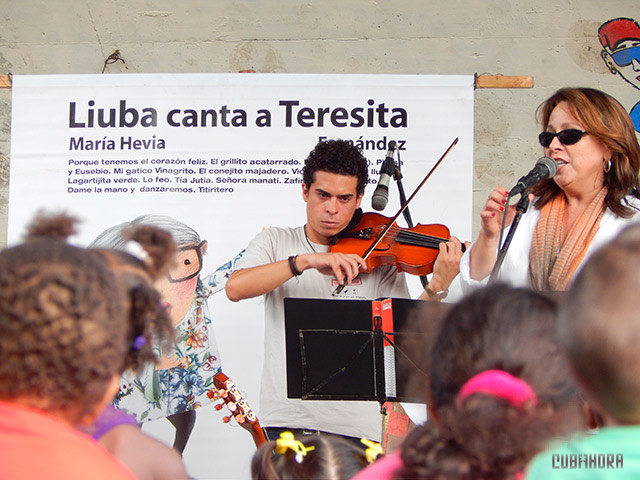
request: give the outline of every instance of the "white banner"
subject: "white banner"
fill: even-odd
[[[301,174],[304,158],[320,139],[344,138],[361,147],[370,164],[370,179],[375,183],[390,140],[397,141],[405,191],[408,197],[455,138],[460,140],[409,206],[414,223],[443,223],[463,241],[471,238],[473,146],[473,76],[381,75],[204,74],[139,74],[123,75],[13,76],[10,194],[8,244],[18,243],[26,225],[38,210],[67,211],[83,220],[76,243],[86,245],[107,228],[145,214],[163,214],[182,221],[198,232],[209,244],[201,276],[205,276],[241,251],[260,230],[269,226],[296,226],[305,223],[305,210],[301,195]],[[222,291],[208,299],[223,367],[256,409],[262,357],[262,302],[258,299],[231,304]],[[203,407],[184,455],[189,473],[197,478],[246,478],[253,445],[249,434],[221,423],[222,413]],[[150,422],[149,429],[170,443],[173,430],[167,421]],[[399,207],[397,188],[391,184],[389,205],[382,214],[391,217]],[[368,185],[362,205],[369,212],[374,185]],[[417,277],[410,277],[410,290],[415,298],[422,289]],[[236,459],[222,465],[219,459]]]

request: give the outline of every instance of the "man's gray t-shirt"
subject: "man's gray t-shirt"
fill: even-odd
[[[262,425],[268,427],[282,427],[315,429],[339,434],[381,440],[381,417],[377,402],[343,401],[320,401],[287,399],[284,312],[284,301],[285,297],[332,299],[332,294],[338,284],[334,276],[324,275],[314,269],[308,269],[300,276],[292,278],[279,287],[265,295],[265,323],[264,360],[260,398],[259,419]],[[327,252],[330,247],[309,242],[302,227],[292,228],[269,227],[256,236],[248,246],[243,257],[237,264],[237,269],[250,268],[288,259],[291,255]],[[409,298],[405,276],[392,266],[381,266],[368,273],[362,273],[347,286],[340,295],[343,300],[364,299],[372,300],[380,297]],[[331,348],[327,345],[327,354],[331,355]]]

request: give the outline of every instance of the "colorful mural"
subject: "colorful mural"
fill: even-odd
[[[600,26],[598,31],[600,42],[603,48],[601,55],[611,73],[619,75],[636,89],[640,90],[640,26],[636,20],[628,18],[615,18],[604,23]],[[640,101],[629,111],[636,131],[640,132]]]

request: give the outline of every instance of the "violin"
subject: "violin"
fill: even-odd
[[[378,214],[372,213],[364,214],[361,219],[356,218],[352,219],[352,224],[356,223],[355,230],[365,220],[365,216],[378,219],[378,223],[359,230],[364,232],[355,235],[369,235],[369,240],[365,240],[363,252],[351,250],[332,250],[332,246],[329,251],[339,251],[343,253],[358,253],[365,261],[370,262],[372,256],[374,261],[368,264],[370,268],[383,264],[393,264],[400,270],[406,268],[409,274],[419,266],[423,266],[423,274],[432,273],[433,265],[439,252],[439,244],[443,241],[448,241],[450,237],[448,228],[443,225],[419,225],[415,227],[404,229],[405,233],[399,228],[395,222],[450,151],[459,142],[457,137],[446,150],[394,216],[389,219]],[[412,240],[414,247],[430,249],[434,251],[422,250],[422,255],[427,257],[428,261],[418,261],[414,264],[415,256],[401,260],[399,256],[387,254],[392,247],[398,244],[409,247]],[[346,285],[341,283],[334,291],[333,296],[339,295]],[[434,229],[428,233],[424,231],[419,232],[426,227]],[[351,224],[345,230],[351,231]],[[380,222],[380,217],[387,222]],[[370,235],[368,232],[367,228],[371,228]],[[344,232],[337,236],[342,237]],[[425,253],[432,253],[426,256]],[[399,236],[401,241],[397,241]]]
[[[370,269],[383,265],[395,265],[397,270],[416,275],[426,275],[433,272],[433,266],[438,255],[440,243],[448,241],[450,237],[450,232],[447,226],[441,224],[417,225],[411,228],[401,228],[394,222],[370,253],[366,260]],[[335,244],[330,246],[330,252],[353,253],[363,257],[373,241],[392,219],[377,213],[370,212],[362,214],[361,218],[356,225],[340,234]]]

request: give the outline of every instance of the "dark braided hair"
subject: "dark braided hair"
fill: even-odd
[[[431,348],[429,389],[428,402],[436,417],[416,429],[407,437],[402,447],[403,468],[397,472],[397,479],[509,479],[522,469],[534,455],[540,451],[551,437],[580,427],[580,406],[577,389],[571,379],[569,367],[555,338],[556,305],[542,294],[501,284],[496,284],[477,291],[464,298],[447,313]],[[465,383],[479,373],[494,369],[503,371],[526,382],[536,394],[537,404],[529,403],[517,408],[503,399],[480,393],[472,394],[461,403],[457,401],[458,394]]]
[[[358,195],[363,194],[368,180],[368,163],[361,151],[350,142],[345,140],[326,140],[318,143],[314,149],[310,152],[305,162],[303,169],[303,182],[308,189],[314,181],[316,171],[322,171],[335,174],[357,177],[357,187],[356,191]]]
[[[67,244],[65,239],[72,233],[75,220],[67,216],[47,217],[40,215],[33,222],[23,243],[0,252],[0,399],[14,401],[46,411],[75,423],[94,411],[103,399],[110,381],[122,369],[127,347],[127,303],[125,293],[102,259],[90,251]]]
[[[297,440],[301,441],[305,448],[314,447],[314,449],[308,452],[298,464],[295,458],[295,451],[288,450],[282,454],[275,454],[277,440],[273,440],[261,446],[254,454],[251,465],[252,480],[274,480],[297,479],[320,480],[345,480],[351,478],[362,469],[368,465],[364,449],[338,435],[326,434],[296,436]]]

